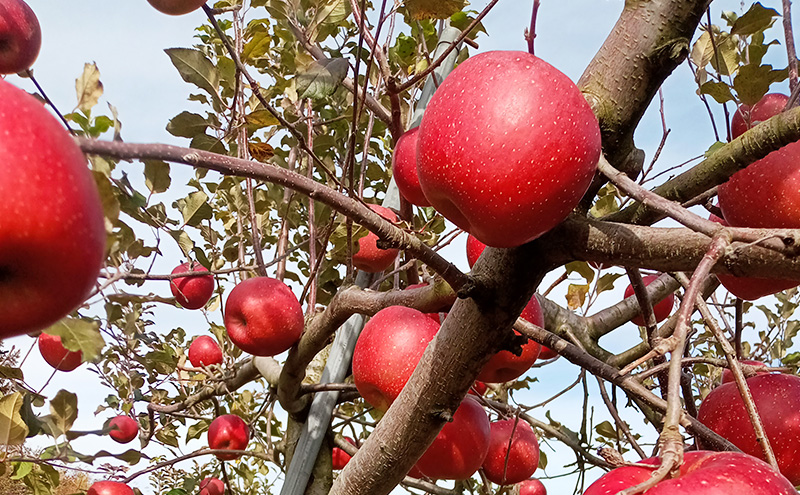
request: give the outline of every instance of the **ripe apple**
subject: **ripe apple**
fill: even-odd
[[[202,480],[199,484],[199,491],[198,495],[224,495],[225,487],[224,482],[217,478],[211,477],[207,477]]]
[[[417,146],[419,126],[405,132],[398,140],[396,144],[392,160],[392,173],[399,191],[406,200],[415,205],[422,207],[427,207],[431,206],[421,189],[417,169],[416,150]]]
[[[521,352],[519,356],[507,350],[502,350],[496,353],[483,367],[477,379],[489,383],[501,383],[516,379],[530,369],[540,354],[541,345],[531,339],[521,346]],[[544,327],[544,318],[541,307],[535,294],[523,310],[520,316],[531,323],[541,327]],[[522,337],[519,332],[514,331],[516,335]]]
[[[425,315],[434,321],[440,324],[442,320],[440,316],[440,313],[436,312],[437,313],[425,313]],[[426,283],[420,283],[418,284],[413,284],[408,286],[403,290],[411,290],[426,287],[430,284]],[[442,308],[445,309],[447,308]]]
[[[147,0],[154,8],[163,13],[170,15],[181,15],[189,13],[200,8],[206,3],[205,0]]]
[[[0,78],[0,195],[3,199],[0,205],[0,288],[0,339],[47,328],[83,303],[95,285],[105,258],[105,222],[102,204],[85,157],[69,133],[36,99]]]
[[[82,364],[82,351],[69,351],[61,344],[61,337],[43,333],[38,336],[38,345],[41,355],[48,364],[57,370],[69,372],[75,369]]]
[[[124,483],[111,481],[100,481],[92,484],[87,493],[87,495],[134,495],[134,490]]]
[[[538,359],[545,360],[553,359],[554,358],[559,356],[560,355],[551,349],[545,346],[541,346],[541,350]]]
[[[503,485],[517,483],[529,478],[537,469],[540,455],[538,440],[531,426],[525,421],[512,418],[491,423],[491,432],[488,452],[483,463],[483,471],[487,478],[494,483]]]
[[[409,379],[429,342],[433,339],[440,326],[418,310],[401,306],[391,306],[376,313],[364,326],[355,346],[352,362],[352,371],[355,384],[362,397],[376,409],[385,411],[396,398]]]
[[[669,316],[673,308],[675,299],[674,294],[670,294],[660,301],[650,301],[653,305],[653,311],[657,322],[661,322]],[[646,275],[642,277],[646,287],[647,286],[659,277],[656,275]],[[645,322],[641,314],[631,319],[634,324],[641,326],[645,326]],[[634,296],[634,290],[631,284],[625,289],[624,297],[626,298]]]
[[[665,479],[646,492],[649,495],[792,495],[797,493],[790,482],[764,462],[741,452],[686,451],[678,477]],[[583,495],[615,495],[622,490],[632,487],[649,479],[653,472],[653,467],[623,466],[608,472],[586,489]],[[660,464],[657,458],[651,458],[639,463],[652,466]]]
[[[173,295],[181,306],[187,309],[199,309],[204,307],[208,302],[213,294],[214,288],[214,276],[210,274],[206,276],[182,277],[171,279],[170,284],[170,288]],[[172,274],[176,274],[196,272],[209,272],[206,268],[195,262],[186,262],[173,269]]]
[[[481,466],[489,447],[490,437],[490,426],[487,414],[477,400],[467,396],[456,410],[452,421],[446,424],[416,464],[415,468],[429,478],[438,479],[464,480],[470,478]]]
[[[352,456],[340,448],[335,446],[332,450],[332,469],[337,470],[343,469],[350,460]],[[355,446],[356,445],[353,439],[348,437],[344,437],[346,441]]]
[[[727,368],[723,370],[721,383],[725,383],[734,382],[733,374],[731,370]],[[750,360],[739,360],[740,364],[755,365],[764,365],[766,364],[760,361]],[[766,370],[765,370],[755,372],[758,374],[766,374],[770,372]]]
[[[274,356],[287,350],[295,344],[299,339],[304,327],[304,319],[301,306],[291,289],[279,280],[268,277],[257,277],[242,281],[233,288],[228,297],[225,308],[224,324],[231,341],[238,347],[244,351],[257,356]]]
[[[210,449],[233,450],[245,450],[248,444],[250,435],[249,428],[245,422],[238,416],[234,414],[228,414],[219,416],[213,420],[208,429],[208,444]],[[221,460],[230,460],[237,459],[241,455],[236,453],[230,454],[216,454],[216,457]]]
[[[472,268],[486,247],[486,245],[480,241],[474,236],[470,233],[467,238],[466,245],[467,257],[468,263],[470,268]]]
[[[109,420],[109,426],[113,429],[109,432],[109,436],[118,443],[127,443],[136,438],[139,432],[139,425],[136,420],[126,415],[119,415]]]
[[[488,388],[484,382],[480,381],[475,381],[473,385],[470,389],[468,393],[473,395],[480,396],[484,395]]]
[[[31,8],[23,0],[0,0],[0,74],[12,74],[24,71],[32,66],[38,56],[41,46],[41,29],[37,18]]]
[[[760,374],[746,380],[782,474],[795,485],[800,484],[800,402],[800,377],[794,375],[778,374]],[[758,443],[738,389],[735,383],[728,382],[713,389],[702,402],[698,412],[698,420],[731,442],[747,454],[763,459],[763,453]]]
[[[598,121],[578,88],[569,78],[549,64],[531,54],[515,51],[490,51],[473,56],[460,64],[439,87],[427,107],[420,127],[417,149],[417,167],[422,190],[428,200],[443,216],[487,245],[505,248],[518,246],[534,239],[556,226],[575,208],[586,191],[594,175],[601,150],[601,141]]]
[[[196,338],[189,347],[188,356],[189,360],[193,367],[198,368],[205,366],[218,365],[223,362],[223,356],[222,351],[216,340],[209,336],[204,335]]]
[[[546,489],[542,482],[539,479],[533,478],[531,479],[525,480],[517,484],[512,491],[512,495],[547,495]]]
[[[748,130],[762,122],[782,112],[786,106],[789,96],[777,93],[771,93],[765,95],[760,101],[751,107],[748,105],[741,105],[734,114],[731,121],[731,127],[732,137],[736,138]]]
[[[374,273],[382,272],[392,265],[400,250],[394,248],[388,249],[382,249],[377,247],[378,236],[370,231],[367,235],[361,238],[356,241],[357,252],[354,253],[352,259],[355,267],[365,272]],[[397,222],[398,218],[396,214],[388,208],[378,205],[370,204],[369,207],[374,211],[386,219],[392,222]]]

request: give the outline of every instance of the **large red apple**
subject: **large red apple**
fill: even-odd
[[[127,443],[136,438],[139,432],[139,425],[137,421],[129,416],[124,415],[120,415],[113,418],[109,421],[109,426],[113,429],[109,432],[109,436],[118,443]]]
[[[468,263],[470,268],[472,268],[484,250],[487,246],[470,233],[467,238],[466,245],[466,252]]]
[[[517,484],[512,491],[512,495],[547,495],[546,489],[542,482],[539,479],[533,478],[531,479],[525,480]]]
[[[760,374],[746,380],[782,474],[794,484],[800,484],[800,377],[794,375],[778,374]],[[763,455],[736,384],[731,381],[713,389],[702,402],[698,412],[698,420],[717,433],[730,441],[744,452],[763,459]]]
[[[181,15],[189,13],[200,8],[206,3],[205,0],[148,0],[149,3],[160,12],[170,15]]]
[[[170,284],[170,288],[173,295],[181,306],[187,309],[199,309],[204,307],[208,302],[213,294],[214,288],[214,276],[210,274],[206,276],[182,277],[171,279]],[[196,272],[209,272],[206,268],[195,262],[186,262],[173,269],[172,274],[176,274]]]
[[[196,338],[189,347],[188,356],[190,362],[194,367],[199,368],[206,366],[217,365],[223,363],[223,354],[221,349],[216,340],[209,336],[204,335]]]
[[[674,306],[674,302],[675,298],[674,294],[670,294],[660,301],[650,301],[653,305],[653,311],[655,316],[656,322],[660,322],[666,319],[671,313]],[[659,277],[656,275],[644,275],[643,280],[646,286],[654,281]],[[645,322],[641,314],[635,317],[631,320],[635,325],[644,326]],[[634,296],[634,290],[631,284],[625,289],[624,297],[626,298]]]
[[[444,217],[491,247],[515,247],[537,238],[558,224],[575,208],[587,189],[595,172],[601,149],[600,131],[597,120],[581,92],[569,78],[552,66],[531,54],[512,51],[493,51],[476,55],[461,63],[439,87],[427,107],[420,127],[417,151],[417,167],[422,190],[428,200]]]
[[[394,248],[386,249],[382,249],[377,246],[379,237],[370,231],[367,235],[357,240],[356,245],[358,249],[353,255],[353,265],[357,268],[365,272],[376,273],[384,271],[393,264],[400,250]],[[392,222],[398,222],[398,217],[394,212],[388,208],[378,205],[370,204],[369,207],[374,211],[386,219]]]
[[[199,484],[199,491],[198,495],[224,495],[225,487],[224,482],[217,478],[211,477],[207,477],[202,480]]]
[[[257,356],[274,356],[287,350],[295,344],[299,339],[304,327],[304,319],[301,306],[291,289],[279,280],[268,277],[257,277],[242,281],[233,288],[226,303],[224,321],[226,330],[232,342],[244,351]]]
[[[392,173],[399,191],[406,200],[415,205],[422,207],[427,207],[431,206],[421,189],[417,169],[416,152],[419,127],[416,127],[404,133],[398,140],[396,144],[392,160]]]
[[[134,495],[134,490],[124,483],[111,481],[100,481],[92,484],[87,493],[87,495]]]
[[[37,18],[31,8],[23,0],[0,0],[0,74],[12,74],[24,71],[32,66],[38,55],[41,47],[41,29]]]
[[[731,370],[727,368],[723,370],[721,382],[724,383],[734,382],[733,374]],[[739,360],[740,364],[755,365],[764,365],[766,364],[760,361],[750,360]],[[766,374],[770,372],[766,370],[761,371],[757,371],[756,374]]]
[[[678,477],[671,479],[667,478],[646,492],[647,495],[793,495],[797,493],[790,482],[764,462],[741,452],[688,451],[684,453],[684,460]],[[620,491],[637,485],[649,479],[653,472],[653,467],[623,466],[608,472],[586,489],[583,495],[616,495]],[[660,464],[657,458],[651,458],[640,463],[652,466]]]
[[[501,383],[516,379],[530,369],[540,354],[541,345],[531,339],[521,346],[521,352],[519,356],[507,350],[502,350],[495,354],[483,367],[477,379],[489,383]],[[534,295],[523,310],[520,316],[531,323],[540,327],[544,327],[544,317],[538,298]],[[522,337],[519,332],[514,331],[517,336]]]
[[[437,313],[425,313],[428,317],[437,323],[441,323],[442,320],[440,316],[440,313],[436,312]],[[426,287],[430,284],[426,283],[420,283],[418,284],[412,284],[406,287],[404,290],[411,290]]]
[[[207,435],[209,448],[213,449],[230,450],[245,450],[249,442],[249,427],[239,416],[232,414],[217,416],[209,426]],[[221,460],[232,460],[241,456],[237,453],[230,454],[216,454],[216,457]]]
[[[38,345],[41,355],[48,364],[57,370],[69,372],[75,369],[82,364],[82,351],[70,351],[65,348],[61,341],[61,337],[42,333],[38,338]]]
[[[531,426],[525,421],[512,418],[505,420],[497,421],[492,423],[488,453],[483,463],[483,471],[487,478],[492,482],[503,485],[517,483],[529,478],[537,469],[540,455],[538,440]]]
[[[352,362],[353,379],[360,394],[367,402],[377,409],[386,410],[399,394],[413,372],[429,342],[433,339],[440,326],[418,310],[400,306],[391,306],[376,313],[365,325],[355,347]]]
[[[352,456],[340,448],[335,446],[332,450],[332,469],[337,470],[345,469],[344,468],[350,460]],[[347,442],[355,446],[355,443],[353,439],[348,437],[344,437]]]
[[[45,328],[68,314],[83,303],[94,287],[105,257],[105,220],[98,192],[85,157],[69,133],[37,100],[7,82],[0,79],[0,219],[0,314],[0,339]]]
[[[445,425],[431,444],[416,464],[415,468],[426,476],[435,479],[443,479],[462,480],[470,478],[481,466],[489,448],[490,436],[490,425],[488,417],[485,411],[478,401],[467,396],[453,415],[453,420]]]

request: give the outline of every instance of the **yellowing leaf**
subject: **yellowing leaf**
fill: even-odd
[[[87,112],[98,103],[100,97],[103,93],[103,85],[100,81],[100,73],[95,63],[86,63],[84,69],[83,73],[76,81],[77,108],[85,112]]]
[[[570,284],[568,290],[566,297],[569,308],[574,310],[582,307],[586,299],[589,289],[589,284],[582,285]]]
[[[274,156],[274,148],[267,143],[257,142],[248,142],[248,150],[253,159],[262,162],[266,162]]]
[[[23,404],[23,395],[18,392],[0,398],[0,444],[5,445],[19,445],[23,443],[29,431],[20,414],[20,410]]]
[[[417,20],[434,18],[435,19],[445,19],[462,10],[467,4],[467,0],[406,0],[405,4],[412,17]]]

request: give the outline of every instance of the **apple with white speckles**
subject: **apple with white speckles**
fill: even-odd
[[[484,366],[476,379],[489,383],[501,383],[516,379],[529,370],[539,356],[541,349],[541,344],[529,339],[526,343],[521,346],[521,353],[517,355],[508,350],[502,350],[496,353]],[[535,325],[544,327],[544,318],[540,304],[536,295],[534,295],[521,313],[520,317]],[[522,337],[519,332],[514,331],[517,336]]]
[[[378,248],[377,243],[379,239],[375,233],[370,231],[367,235],[361,238],[356,241],[357,250],[353,255],[353,265],[360,270],[371,273],[376,273],[384,271],[391,266],[399,253],[399,250],[394,248],[386,249]],[[369,208],[391,222],[397,222],[399,217],[390,209],[379,205],[369,204]]]
[[[733,373],[729,368],[725,368],[722,374],[721,383],[725,383],[734,382],[734,378]],[[766,366],[764,362],[753,360],[740,360],[739,363],[743,365],[760,366]],[[756,374],[765,374],[770,372],[767,370],[763,369],[756,371]]]
[[[416,151],[419,127],[416,127],[405,132],[398,140],[396,144],[392,159],[392,174],[400,194],[409,202],[417,206],[424,207],[432,206],[426,198],[421,188],[417,171]]]
[[[516,417],[491,423],[491,428],[489,448],[483,464],[483,470],[486,478],[495,483],[503,485],[517,483],[529,478],[537,469],[540,455],[538,440],[531,426],[523,420]]]
[[[124,483],[112,481],[99,481],[94,483],[93,483],[87,492],[87,495],[134,495],[134,490]]]
[[[0,74],[12,74],[22,72],[31,67],[38,56],[41,46],[41,28],[36,16],[30,7],[23,0],[0,0]]]
[[[515,486],[512,491],[512,495],[547,495],[546,489],[543,483],[539,479],[533,478],[521,482],[516,485]]]
[[[427,107],[420,127],[417,150],[417,167],[422,190],[429,202],[446,218],[490,246],[504,248],[515,247],[535,239],[565,219],[584,195],[594,175],[601,150],[600,130],[596,117],[575,84],[553,66],[528,53],[511,51],[493,51],[476,55],[461,63],[441,84]]]

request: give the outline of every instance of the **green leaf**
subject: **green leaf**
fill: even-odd
[[[202,420],[190,426],[187,431],[186,438],[186,442],[193,439],[197,439],[201,437],[203,433],[207,431],[209,426],[210,422],[206,420]]]
[[[199,50],[187,48],[171,48],[165,50],[171,61],[178,71],[184,81],[194,85],[207,92],[216,102],[221,103],[221,99],[218,92],[220,79],[218,71],[212,62]]]
[[[764,7],[760,2],[756,2],[751,6],[749,10],[735,21],[732,26],[731,34],[745,36],[749,36],[764,31],[772,26],[776,18],[781,16],[775,9]]]
[[[728,85],[722,82],[712,81],[708,81],[699,88],[699,93],[711,96],[720,104],[735,100],[735,99]]]
[[[597,292],[600,293],[613,289],[614,283],[616,280],[624,276],[623,274],[618,274],[608,273],[601,276],[598,280],[596,287]]]
[[[211,219],[213,215],[213,211],[207,201],[208,197],[203,191],[196,191],[189,194],[187,197],[177,201],[176,205],[182,214],[184,223],[191,225],[198,225],[200,221],[207,219]]]
[[[321,41],[317,36],[320,27],[324,25],[337,25],[346,19],[350,13],[350,3],[346,0],[323,0],[318,8],[307,30],[311,38],[315,38],[319,41]]]
[[[296,84],[297,91],[300,98],[306,98],[319,99],[332,95],[345,78],[349,69],[349,64],[345,59],[341,58],[318,60],[304,71],[298,74]]]
[[[720,75],[733,75],[738,69],[739,65],[738,44],[736,39],[726,33],[719,33],[719,35],[715,35],[713,40],[716,45],[716,51],[711,58],[710,62],[713,68],[718,71]]]
[[[77,108],[84,112],[89,112],[98,102],[103,93],[103,85],[100,81],[100,73],[95,63],[86,63],[82,75],[76,79]]]
[[[23,444],[29,432],[28,427],[22,419],[20,414],[20,410],[23,404],[23,396],[20,392],[15,392],[0,399],[0,445],[19,445]]]
[[[186,232],[182,230],[170,230],[169,233],[172,238],[177,242],[184,254],[188,257],[194,248],[194,243]]]
[[[718,141],[714,143],[705,151],[704,155],[706,158],[711,156],[717,151],[722,148],[727,144],[722,142]]]
[[[64,390],[60,390],[53,399],[50,400],[50,405],[51,417],[61,433],[66,432],[70,430],[78,415],[77,394]]]
[[[788,70],[774,70],[771,65],[763,65],[757,66],[753,64],[749,64],[741,67],[733,81],[733,85],[742,103],[752,105],[758,102],[769,90],[771,83],[782,81],[788,77]]]
[[[241,57],[242,62],[251,64],[266,55],[270,48],[272,39],[266,29],[255,32],[250,40],[244,45]]]
[[[59,321],[50,327],[44,330],[45,333],[61,337],[62,343],[64,347],[71,351],[82,351],[84,361],[93,361],[99,357],[105,344],[100,328],[99,322],[67,317]]]
[[[24,376],[22,370],[19,368],[10,366],[0,365],[0,379],[24,380]]]
[[[613,438],[611,439],[617,438],[617,432],[614,426],[608,421],[604,421],[595,426],[595,430],[598,434],[607,438]]]
[[[178,137],[192,138],[199,134],[204,134],[210,123],[205,118],[198,114],[184,111],[171,119],[166,126],[166,130],[171,134]]]
[[[594,270],[587,263],[583,261],[575,261],[564,265],[568,275],[573,273],[577,273],[583,277],[588,284],[594,280],[595,274]]]
[[[406,0],[405,5],[413,19],[419,20],[424,19],[445,19],[450,17],[464,8],[467,4],[466,0]]]
[[[144,174],[147,187],[153,193],[161,193],[167,191],[171,183],[170,174],[170,167],[168,163],[158,160],[144,160]]]

